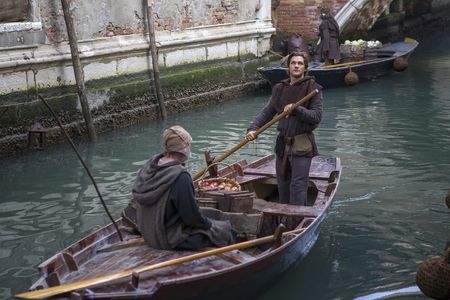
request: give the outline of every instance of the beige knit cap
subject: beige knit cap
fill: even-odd
[[[173,152],[177,152],[185,154],[186,150],[190,148],[192,142],[192,138],[190,134],[183,128],[180,126],[176,125],[168,128],[164,130],[163,135],[163,145],[165,153]]]

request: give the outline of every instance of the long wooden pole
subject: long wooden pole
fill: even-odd
[[[279,114],[260,128],[255,132],[255,139],[263,132],[281,119],[287,116],[289,112],[284,112]],[[221,156],[213,161],[212,163],[220,162],[239,149],[245,145],[250,141],[244,138],[240,142],[225,153]],[[292,105],[292,110],[303,104],[308,101],[317,94],[318,94],[319,90],[315,89],[304,97]],[[205,167],[193,176],[194,181],[200,178],[206,171],[208,167]]]
[[[69,292],[80,289],[88,288],[93,286],[107,283],[130,276],[134,273],[140,273],[175,265],[195,260],[202,258],[227,252],[234,250],[252,247],[275,241],[278,238],[274,235],[256,239],[227,246],[202,252],[163,262],[145,266],[135,268],[117,273],[84,280],[39,290],[17,294],[15,297],[21,299],[41,299]],[[298,234],[304,231],[306,229],[304,228],[283,232],[283,236],[291,234]]]
[[[358,61],[343,63],[331,65],[327,65],[315,68],[318,69],[325,69],[342,67],[365,63],[381,60],[386,59],[387,58],[373,58],[375,59],[371,59]]]
[[[70,137],[64,128],[61,122],[53,110],[44,97],[39,94],[37,95],[43,103],[44,103],[51,113],[57,122],[59,126],[65,137],[71,146],[85,170],[92,182],[99,198],[100,198],[102,204],[104,209],[115,228],[117,232],[119,239],[123,241],[122,235],[117,225],[109,211],[105,202],[101,194],[94,178],[90,171]]]
[[[95,128],[93,123],[89,106],[86,94],[86,90],[85,86],[83,68],[82,70],[79,54],[76,34],[72,18],[70,13],[68,1],[66,0],[61,0],[64,15],[69,41],[74,71],[77,87],[77,91],[79,98],[82,110],[88,133],[89,139],[93,142],[95,142],[97,138]]]
[[[284,58],[284,56],[274,51],[269,49],[268,52],[273,54],[282,58]]]
[[[146,4],[147,18],[147,22],[149,34],[150,49],[151,53],[152,61],[152,65],[155,89],[156,93],[157,100],[159,105],[162,118],[165,119],[167,118],[167,114],[161,89],[160,76],[159,66],[158,61],[158,51],[156,46],[155,29],[154,23],[153,4],[153,0],[145,0]]]

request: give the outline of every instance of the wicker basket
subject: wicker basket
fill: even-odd
[[[416,274],[416,281],[418,286],[423,293],[427,296],[434,299],[439,299],[445,300],[450,299],[450,246],[445,253],[444,257],[434,257],[427,260],[420,265]]]
[[[364,57],[366,50],[366,46],[364,45],[360,46],[350,45],[341,44],[340,47],[340,52],[342,57],[342,61],[344,62],[355,61],[359,61],[364,59]]]
[[[241,187],[236,180],[224,177],[217,177],[213,178],[203,179],[209,168],[216,165],[221,164],[231,167],[228,164],[216,162],[208,166],[203,175],[196,183],[196,187],[198,191],[211,191],[218,190],[237,191],[241,191]]]
[[[197,189],[201,191],[207,190],[209,191],[218,190],[241,191],[241,186],[233,179],[231,179],[223,177],[218,177],[214,178],[204,179],[198,181],[197,184]]]

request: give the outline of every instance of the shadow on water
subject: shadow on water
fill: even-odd
[[[263,287],[261,299],[351,299],[376,293],[401,289],[415,285],[415,273],[420,262],[433,255],[441,255],[446,244],[450,239],[450,213],[443,201],[449,187],[450,169],[450,114],[449,87],[444,83],[450,81],[450,63],[450,38],[442,38],[432,43],[422,42],[410,60],[410,67],[404,72],[349,88],[325,90],[323,121],[317,131],[317,140],[322,156],[340,156],[344,168],[342,180],[331,212],[311,253],[271,287]],[[36,266],[47,258],[108,221],[95,191],[69,146],[59,145],[43,151],[1,161],[0,176],[1,203],[0,218],[0,298],[9,298],[17,292],[26,290],[37,277]],[[203,152],[209,148],[218,157],[241,140],[250,122],[268,99],[268,95],[237,99],[170,117],[164,122],[149,122],[101,135],[96,145],[80,142],[77,146],[89,165],[101,192],[113,216],[117,217],[130,198],[132,185],[137,171],[151,155],[161,151],[161,133],[167,125],[182,124],[193,136],[193,156],[187,166],[193,174],[203,166]],[[226,160],[248,159],[272,153],[276,131],[272,129],[256,141],[246,146]]]

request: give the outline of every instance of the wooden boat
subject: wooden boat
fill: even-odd
[[[379,77],[387,75],[395,71],[399,71],[403,70],[411,53],[415,50],[418,45],[417,41],[406,37],[404,41],[386,44],[380,48],[372,50],[366,51],[364,56],[354,61],[349,61],[345,57],[342,63],[327,66],[319,62],[313,62],[309,64],[308,75],[314,76],[317,82],[325,88],[335,88],[353,84],[345,76],[351,71],[357,74],[358,82],[369,81]],[[287,72],[287,68],[282,66],[264,67],[257,69],[267,81],[273,86],[283,80],[288,78]]]
[[[222,248],[205,249],[201,252],[157,250],[146,246],[141,238],[130,227],[130,223],[122,218],[118,222],[124,241],[120,242],[113,224],[107,225],[68,247],[39,265],[40,278],[29,289],[35,293],[56,289],[58,293],[49,298],[96,299],[221,299],[250,299],[255,293],[259,293],[274,281],[291,266],[309,252],[318,237],[320,226],[327,216],[339,183],[341,172],[340,158],[314,157],[310,171],[310,185],[308,191],[308,206],[299,206],[277,203],[277,188],[275,176],[274,156],[270,155],[249,164],[244,159],[218,171],[218,175],[234,179],[242,186],[242,191],[199,191],[199,202],[207,214],[218,213],[222,219],[228,219],[239,233],[241,241],[233,250],[224,252]],[[21,299],[40,299],[49,295],[26,292],[15,296]],[[181,262],[143,272],[139,268],[147,265],[154,266],[159,263],[173,262],[175,259]],[[280,221],[286,224],[288,232],[283,232]],[[110,274],[122,274],[111,279]],[[197,259],[182,261],[191,256]],[[221,208],[224,212],[210,207]],[[203,253],[202,259],[196,256]],[[208,255],[213,251],[217,255]]]

